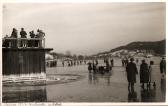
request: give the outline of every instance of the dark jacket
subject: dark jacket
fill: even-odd
[[[140,83],[148,83],[149,81],[149,71],[148,64],[146,63],[142,63],[140,66]]]
[[[23,38],[27,38],[26,35],[28,34],[26,32],[22,30],[20,33],[22,39]]]
[[[135,63],[131,62],[127,64],[129,65],[126,66],[127,78],[128,82],[135,83],[136,83],[136,74],[138,74],[137,68]]]
[[[166,61],[165,60],[161,60],[160,65],[160,71],[162,74],[164,70],[166,74]]]
[[[88,66],[88,70],[92,70],[92,65],[89,61]]]
[[[12,31],[11,38],[17,38],[18,37],[17,32],[18,31]]]
[[[30,33],[30,37],[33,38],[35,38],[36,35],[34,33]]]

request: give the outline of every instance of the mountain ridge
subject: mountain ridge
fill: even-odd
[[[111,51],[107,51],[96,54],[98,55],[103,54],[110,53],[124,49],[125,50],[153,50],[154,52],[155,53],[161,55],[165,55],[166,51],[166,39],[162,39],[164,40],[156,41],[138,41],[132,42],[126,45],[120,46],[110,50]]]

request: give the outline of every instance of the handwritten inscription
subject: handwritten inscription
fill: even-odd
[[[2,106],[62,106],[62,103],[3,103]]]

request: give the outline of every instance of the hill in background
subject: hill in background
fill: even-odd
[[[136,50],[153,50],[155,54],[161,55],[165,55],[166,51],[166,40],[165,39],[160,41],[146,42],[140,42],[142,41],[137,42],[133,42],[128,44],[124,46],[122,46],[112,49],[112,50],[100,53],[98,53],[98,55],[103,54],[116,52],[115,51],[123,50],[127,50],[131,51]]]

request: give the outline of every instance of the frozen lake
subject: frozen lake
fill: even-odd
[[[81,76],[81,78],[77,80],[71,81],[73,82],[55,84],[51,84],[44,86],[24,86],[26,87],[17,86],[7,87],[3,86],[3,93],[2,91],[3,97],[3,102],[164,102],[165,100],[165,80],[161,79],[159,64],[161,58],[157,57],[153,57],[153,58],[148,59],[148,61],[153,60],[155,64],[154,67],[155,67],[154,72],[154,78],[156,82],[156,89],[154,89],[152,85],[151,89],[146,90],[142,90],[140,86],[139,79],[139,73],[137,76],[137,82],[135,85],[135,92],[131,94],[130,92],[129,94],[127,87],[128,85],[126,76],[125,67],[122,67],[121,63],[121,59],[115,58],[114,59],[114,66],[111,72],[109,73],[105,73],[104,75],[100,74],[97,74],[89,73],[87,69],[87,65],[78,65],[70,67],[60,67],[47,68],[47,74],[70,74],[77,75]],[[101,59],[98,63],[102,63]],[[139,64],[137,64],[138,70],[140,62]]]

